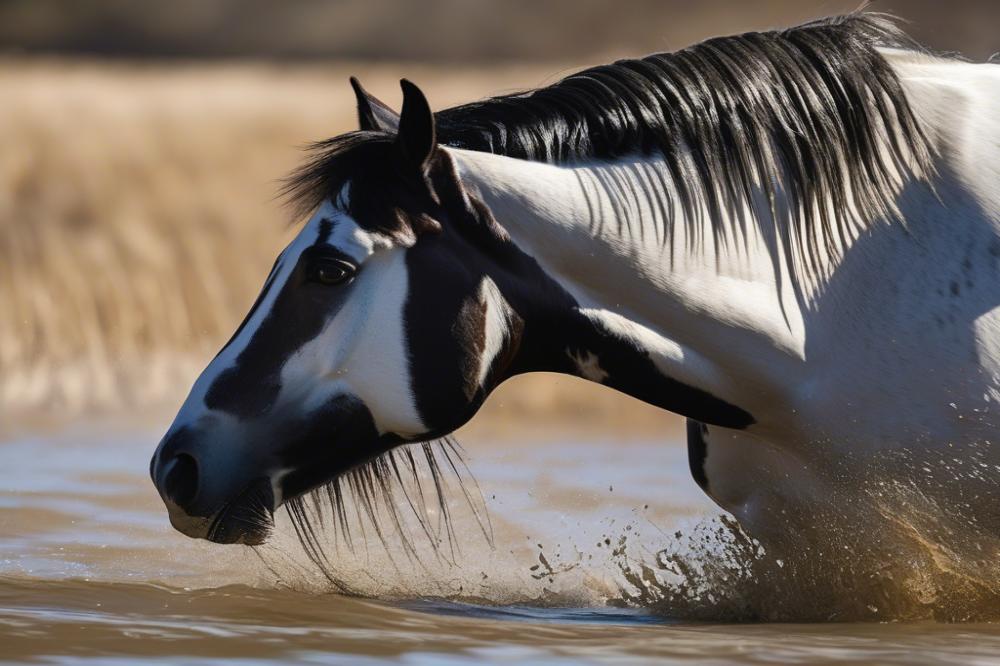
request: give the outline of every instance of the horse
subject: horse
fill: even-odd
[[[310,160],[289,178],[285,191],[307,220],[276,261],[247,317],[197,380],[153,456],[150,474],[177,531],[221,543],[263,544],[273,526],[273,512],[364,468],[377,478],[396,473],[397,452],[450,434],[473,417],[495,386],[521,373],[547,371],[583,377],[685,417],[691,474],[697,485],[753,535],[779,534],[784,514],[805,515],[854,493],[854,481],[874,466],[882,479],[903,480],[925,461],[964,460],[1000,469],[988,443],[1000,423],[1000,66],[930,53],[903,33],[889,17],[862,11],[785,29],[712,39],[684,49],[582,70],[552,85],[433,112],[422,90],[404,78],[399,114],[353,80],[360,129],[314,144]],[[996,492],[961,505],[967,512],[1000,517]],[[962,483],[940,483],[945,501],[962,501]]]

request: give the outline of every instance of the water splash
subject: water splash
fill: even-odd
[[[647,515],[648,506],[632,509],[627,515],[599,520],[600,538],[589,536],[590,526],[571,525],[568,534],[550,527],[526,539],[523,525],[494,515],[497,547],[476,536],[477,526],[458,501],[453,505],[457,550],[444,559],[431,548],[400,560],[392,542],[403,536],[390,534],[359,552],[335,545],[330,561],[355,595],[397,599],[436,598],[456,602],[554,607],[569,606],[640,608],[681,620],[774,622],[935,620],[951,622],[1000,621],[1000,534],[963,512],[963,503],[943,503],[939,490],[961,484],[972,497],[998,495],[997,480],[978,461],[958,460],[925,473],[926,462],[912,457],[909,465],[924,476],[889,483],[876,465],[866,479],[854,481],[850,494],[832,496],[805,517],[789,517],[782,527],[783,539],[757,540],[729,514],[682,520],[668,532]],[[294,546],[286,540],[260,553],[287,586],[313,590],[325,587],[303,563],[292,566]]]

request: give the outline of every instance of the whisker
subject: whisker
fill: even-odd
[[[296,538],[310,563],[342,594],[357,594],[356,590],[336,573],[335,560],[328,557],[329,546],[336,552],[342,545],[355,554],[353,530],[357,530],[370,558],[370,530],[384,550],[392,567],[399,569],[391,549],[398,541],[408,562],[424,569],[425,565],[407,519],[400,511],[405,507],[410,520],[415,520],[434,558],[441,558],[455,566],[459,545],[448,497],[452,485],[458,485],[464,501],[473,515],[488,545],[493,548],[493,529],[481,491],[466,461],[460,444],[451,436],[439,440],[410,444],[396,450],[390,450],[307,494],[286,502],[286,510]],[[438,514],[433,524],[427,508],[428,499],[422,477],[429,474],[432,484],[431,497]],[[415,449],[420,451],[420,461],[414,454]]]

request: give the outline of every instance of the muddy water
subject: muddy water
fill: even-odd
[[[330,545],[329,564],[355,590],[378,598],[359,599],[333,594],[280,524],[274,544],[254,551],[192,541],[172,532],[147,477],[148,457],[157,435],[151,429],[94,425],[43,434],[8,434],[0,444],[0,659],[19,662],[70,663],[241,663],[446,664],[523,662],[545,664],[666,662],[733,663],[1000,663],[1000,632],[991,624],[882,623],[790,624],[730,624],[689,620],[690,604],[673,614],[656,579],[633,575],[642,560],[656,561],[658,549],[679,535],[719,531],[718,513],[689,480],[683,448],[678,441],[621,441],[540,437],[466,442],[468,458],[489,512],[488,531],[480,528],[471,509],[453,506],[454,538],[443,552],[408,557],[390,556],[372,535]]]

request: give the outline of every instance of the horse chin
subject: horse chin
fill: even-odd
[[[274,498],[272,486],[269,479],[262,477],[253,481],[235,498],[226,505],[216,516],[212,522],[205,537],[214,543],[225,544],[261,545],[266,542],[272,531],[274,524],[273,514]]]

